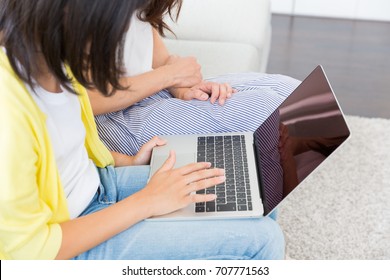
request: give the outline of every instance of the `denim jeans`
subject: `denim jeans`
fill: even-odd
[[[254,219],[234,219],[203,221],[142,221],[94,248],[76,257],[75,259],[106,259],[110,260],[119,259],[130,259],[145,260],[158,259],[162,260],[211,259],[238,259],[242,260],[253,259],[284,259],[284,238],[281,230],[275,220],[269,217],[263,217]],[[138,166],[114,168],[110,166],[103,169],[99,169],[101,184],[96,195],[88,207],[81,215],[86,215],[103,209],[131,195],[140,190],[146,185],[149,172],[149,166]]]

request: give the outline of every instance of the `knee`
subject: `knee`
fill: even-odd
[[[257,253],[256,258],[261,259],[284,259],[285,255],[285,242],[284,235],[278,223],[274,220],[268,217],[262,218],[259,226],[262,230],[261,239],[262,239]]]

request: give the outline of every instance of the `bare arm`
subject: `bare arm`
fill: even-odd
[[[96,90],[89,90],[88,92],[94,115],[98,115],[118,111],[124,109],[165,88],[171,86],[173,82],[167,74],[169,70],[162,68],[133,77],[121,78],[120,82],[123,86],[129,88],[126,90],[120,90],[110,97],[106,97]]]
[[[194,163],[177,169],[173,169],[175,162],[175,154],[171,153],[168,159],[157,173],[153,176],[148,184],[144,189],[113,205],[103,210],[81,217],[60,224],[62,231],[62,243],[56,259],[66,259],[71,258],[94,247],[146,218],[169,213],[195,202],[208,201],[214,200],[216,196],[211,194],[205,195],[192,194],[193,192],[221,183],[225,180],[224,171],[220,169],[208,169],[211,165],[207,163]]]
[[[61,225],[63,236],[62,246],[64,249],[58,254],[57,258],[68,258],[69,252],[71,257],[91,248],[115,235],[117,231],[121,232],[132,225],[150,216],[151,215],[145,207],[145,199],[140,194],[136,194],[126,199],[126,202],[121,202],[112,207],[102,211],[64,223]],[[154,136],[152,139],[143,145],[138,153],[134,156],[130,156],[115,152],[111,152],[113,156],[116,167],[122,166],[139,165],[148,164],[150,160],[152,149],[157,146],[165,145],[166,141]],[[98,238],[92,239],[87,235],[85,236],[79,233],[85,231],[85,228],[93,228]],[[107,221],[112,219],[112,217],[121,217],[125,218],[114,219],[113,223]],[[124,215],[120,213],[134,213],[131,215]],[[128,205],[132,205],[130,210]]]
[[[153,57],[152,68],[155,69],[167,64],[167,62],[170,56],[170,54],[157,30],[153,28]]]
[[[146,197],[141,194],[143,193],[137,193],[116,204],[101,211],[85,216],[65,222],[60,225],[62,230],[62,242],[61,247],[57,255],[56,259],[68,259],[78,255],[94,247],[140,221],[150,216],[151,216],[150,209],[148,209],[148,203]]]
[[[106,97],[96,90],[90,90],[89,95],[94,114],[97,115],[118,111],[126,108],[163,89],[178,87],[191,87],[201,81],[200,66],[193,57],[187,57],[169,61],[170,55],[157,31],[153,29],[153,39],[154,43],[153,52],[153,70],[133,77],[123,77],[120,81],[122,85],[129,89],[118,91],[111,97]]]

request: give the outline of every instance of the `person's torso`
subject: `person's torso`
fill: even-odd
[[[51,93],[40,87],[36,87],[34,92],[28,87],[33,98],[41,110],[47,117],[46,122],[54,153],[57,166],[66,197],[71,218],[77,217],[87,206],[95,194],[100,181],[95,165],[89,158],[84,144],[85,142],[86,131],[81,118],[81,113],[80,104],[77,95],[71,93],[63,89],[62,93]]]
[[[124,53],[123,56],[124,64],[126,71],[126,75],[130,77],[144,73],[152,70],[153,56],[153,36],[152,27],[149,23],[141,21],[137,17],[135,12],[131,19],[129,29],[125,35]]]

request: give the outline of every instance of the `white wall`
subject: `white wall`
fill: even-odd
[[[294,8],[294,1],[292,0],[271,0],[271,9],[273,13],[289,14],[293,14]]]
[[[353,19],[376,20],[385,21],[390,21],[390,0],[271,0],[272,8],[272,12],[277,13],[296,15],[298,15],[344,18]]]

